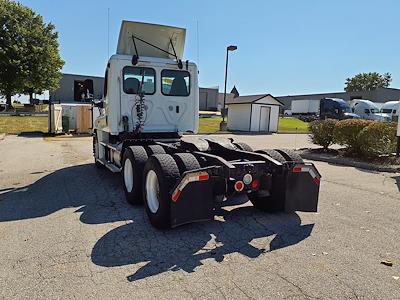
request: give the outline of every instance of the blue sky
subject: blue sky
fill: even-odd
[[[59,35],[61,55],[65,61],[63,72],[103,76],[107,58],[107,8],[110,8],[110,52],[115,53],[120,24],[123,19],[178,26],[187,28],[186,48],[184,58],[194,61],[199,57],[199,86],[219,86],[223,91],[225,59],[225,49],[228,44],[238,45],[238,50],[230,55],[228,89],[235,84],[241,94],[270,93],[276,96],[305,93],[330,92],[343,90],[345,79],[360,72],[390,72],[393,76],[392,87],[400,88],[400,37],[399,33],[400,21],[400,1],[394,0],[371,1],[367,0],[352,0],[319,1],[315,0],[271,1],[173,1],[147,1],[119,0],[111,1],[77,0],[59,1],[22,0],[20,2],[32,8],[44,17],[46,21],[55,24]],[[199,54],[197,50],[197,22],[199,27]]]

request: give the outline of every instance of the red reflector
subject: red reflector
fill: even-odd
[[[320,178],[316,177],[313,179],[316,184],[319,185],[320,185]]]
[[[294,167],[292,170],[292,172],[297,173],[298,172],[302,172],[302,168],[300,167]]]
[[[180,190],[176,190],[176,191],[172,196],[172,201],[175,202],[178,200],[181,193],[181,192]]]
[[[207,174],[201,175],[199,177],[199,181],[202,181],[210,179],[209,178],[208,172]]]
[[[251,186],[253,190],[257,190],[259,188],[260,184],[259,180],[257,179],[256,179],[252,181]]]
[[[234,186],[235,190],[238,192],[242,191],[244,188],[244,183],[241,181],[237,181]]]

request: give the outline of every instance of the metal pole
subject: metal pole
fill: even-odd
[[[222,113],[223,118],[222,122],[226,121],[225,120],[225,111],[226,99],[226,95],[227,79],[228,63],[228,57],[229,51],[227,47],[226,54],[226,61],[225,78],[224,92],[223,105],[223,115]]]

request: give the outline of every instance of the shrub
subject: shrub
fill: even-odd
[[[333,133],[337,120],[331,119],[327,119],[325,120],[318,120],[314,121],[309,124],[310,134],[311,140],[314,144],[322,146],[325,150],[327,150],[329,146],[333,144]]]
[[[345,146],[349,149],[355,152],[358,152],[358,146],[359,148],[357,137],[361,130],[362,130],[373,121],[368,120],[356,119],[347,119],[343,120],[337,122],[334,129],[333,134],[333,138],[334,142],[340,145]]]
[[[357,138],[359,146],[359,154],[360,154],[366,157],[376,157],[380,155],[389,154],[395,151],[396,145],[396,123],[372,122],[366,127],[360,131]]]

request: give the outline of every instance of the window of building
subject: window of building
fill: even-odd
[[[139,67],[125,67],[123,70],[123,89],[126,94],[137,94],[142,91],[145,94],[150,95],[155,93],[155,70],[151,68]]]
[[[172,70],[163,70],[161,73],[162,81],[162,85],[161,89],[163,94],[169,96],[188,96],[190,93],[190,75],[188,71]]]

